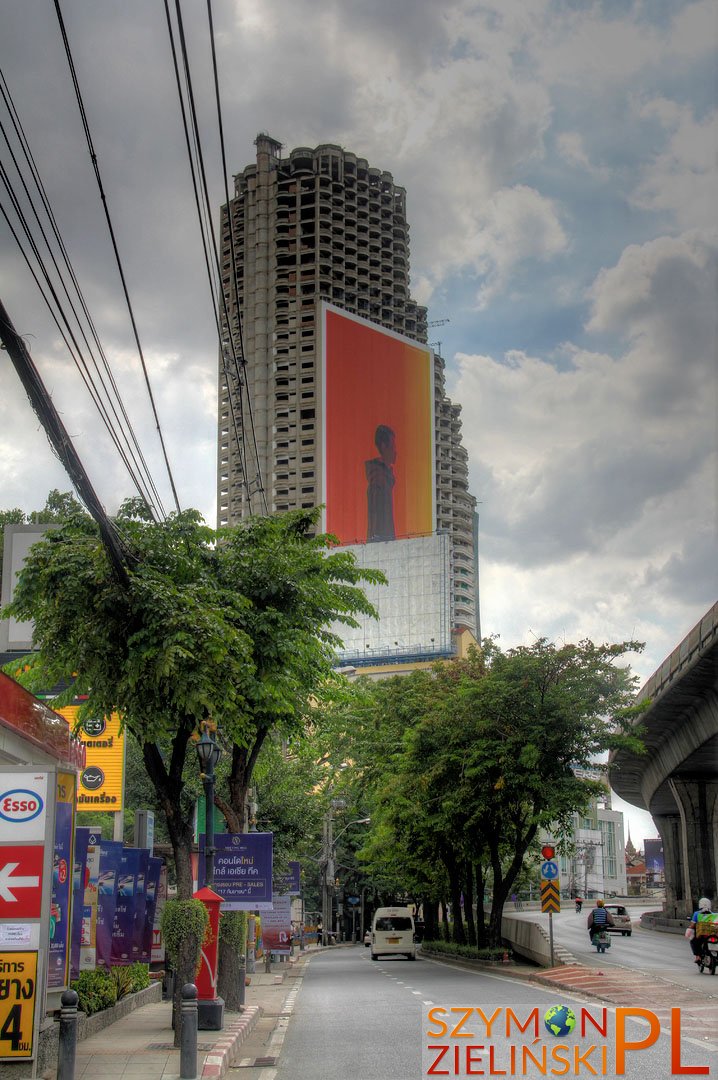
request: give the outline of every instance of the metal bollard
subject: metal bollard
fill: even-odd
[[[197,1041],[198,1021],[197,988],[194,984],[189,983],[182,986],[181,997],[181,1026],[180,1049],[180,1080],[196,1080],[197,1072]]]
[[[240,1011],[244,1009],[246,996],[246,957],[242,954],[239,958],[239,1007]]]
[[[61,1008],[59,1028],[59,1038],[57,1080],[74,1080],[76,1055],[78,996],[74,990],[68,989],[61,995]]]

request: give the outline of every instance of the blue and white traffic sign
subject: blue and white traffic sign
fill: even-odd
[[[546,860],[541,867],[541,877],[543,880],[552,881],[558,877],[559,873],[558,863],[553,860]]]

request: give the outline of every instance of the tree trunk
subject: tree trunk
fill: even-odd
[[[245,965],[243,961],[246,955],[247,916],[245,912],[227,912],[222,917],[220,928],[219,950],[218,995],[224,999],[227,1010],[239,1011],[243,1001],[241,981],[245,978]]]
[[[182,987],[187,983],[194,983],[196,977],[195,960],[197,945],[195,940],[188,938],[180,946],[177,959],[173,1000],[174,1047],[180,1047],[181,1039],[182,1011],[181,1007],[182,995]]]
[[[477,944],[477,937],[474,919],[473,902],[474,898],[473,889],[473,867],[469,861],[463,866],[464,880],[464,911],[466,919],[467,933],[468,944],[474,946]]]
[[[440,854],[448,873],[452,907],[453,931],[453,941],[459,944],[466,944],[466,938],[463,920],[461,902],[461,879],[459,869],[453,853],[450,849],[446,848]]]
[[[425,939],[430,941],[439,939],[438,906],[435,902],[424,901],[423,906],[425,929]]]
[[[451,940],[451,932],[448,917],[448,912],[446,900],[442,900],[441,904],[443,937],[447,942]]]
[[[486,918],[484,899],[485,886],[483,866],[480,862],[475,864],[477,917],[476,921],[477,939],[477,946],[481,948],[485,947],[487,943]]]
[[[232,770],[228,781],[229,799],[215,798],[215,804],[224,816],[228,833],[240,833],[244,831],[249,788],[257,758],[267,734],[267,729],[257,729],[253,743],[250,748],[234,745],[232,752]],[[239,928],[232,923],[227,923],[224,934],[220,932],[218,963],[218,980],[217,993],[224,999],[227,1009],[240,1009],[241,977],[241,958],[245,955],[246,941],[246,917],[243,912],[235,914],[242,916],[241,923],[244,931],[241,942]],[[233,918],[235,913],[227,913],[222,919]]]

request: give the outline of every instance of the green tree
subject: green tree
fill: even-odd
[[[635,714],[636,679],[617,663],[628,652],[642,648],[635,642],[596,646],[590,641],[558,646],[541,639],[533,645],[503,652],[489,640],[468,659],[435,666],[434,671],[374,684],[364,690],[375,698],[373,710],[364,699],[354,718],[357,769],[373,789],[371,854],[379,842],[389,843],[408,880],[420,883],[420,863],[426,867],[425,889],[430,893],[443,885],[435,864],[443,865],[452,903],[455,941],[477,938],[479,945],[499,945],[503,907],[541,827],[565,830],[574,811],[581,810],[602,787],[576,776],[575,767],[593,767],[604,751],[629,743],[639,751],[642,744],[630,724]],[[475,895],[478,914],[477,926],[464,927],[460,899],[463,893],[467,917]],[[487,878],[492,886],[491,908],[485,919],[483,900]],[[376,759],[370,763],[365,747],[372,740],[379,748]]]
[[[37,651],[30,659],[30,682],[47,686],[76,673],[72,692],[88,695],[80,715],[106,715],[116,710],[142,750],[144,764],[165,817],[177,867],[178,896],[191,896],[191,808],[184,796],[183,772],[190,742],[204,720],[216,721],[233,750],[247,749],[252,765],[270,729],[298,726],[302,701],[318,690],[331,667],[332,647],[337,641],[326,625],[332,618],[352,622],[352,612],[372,610],[358,584],[378,576],[358,570],[347,553],[327,553],[327,538],[312,535],[318,514],[300,511],[213,533],[195,511],[182,511],[160,524],[148,520],[144,504],[134,499],[122,506],[116,522],[129,556],[129,583],[124,584],[113,574],[94,521],[80,514],[32,548],[8,613],[34,620]],[[231,794],[227,805],[239,815]]]

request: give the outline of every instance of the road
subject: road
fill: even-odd
[[[600,1005],[564,991],[549,990],[497,973],[468,971],[420,957],[416,962],[391,957],[372,963],[362,945],[327,950],[312,955],[298,984],[289,990],[279,1018],[273,1021],[262,1043],[247,1047],[244,1065],[229,1072],[242,1080],[385,1080],[414,1080],[427,1075],[428,1062],[437,1056],[435,1052],[422,1062],[422,1045],[440,1045],[444,1040],[435,1034],[432,1044],[426,1039],[425,1009],[438,1006],[509,1007],[518,1010],[538,1005],[541,1021],[549,1006],[566,1003],[580,1016],[582,1006],[600,1012]],[[627,1054],[625,1076],[647,1080],[663,1080],[670,1075],[669,1036],[662,1034],[651,1049]],[[685,1040],[681,1048],[681,1066],[709,1064],[718,1070],[718,1055]],[[598,1068],[598,1075],[615,1075],[614,1009],[609,1009],[608,1038],[594,1036],[598,1044],[607,1046],[608,1069]],[[626,1040],[639,1042],[647,1037],[648,1027],[631,1020],[627,1025]],[[472,1075],[501,1075],[484,1060],[483,1073],[479,1064]],[[453,1062],[447,1072],[438,1064],[435,1075],[466,1076],[466,1072],[455,1072]],[[556,1041],[541,1028],[539,1043],[546,1042],[550,1053]],[[270,1059],[261,1067],[250,1064],[252,1054]],[[588,1067],[562,1075],[595,1076]],[[471,1044],[481,1043],[479,1020]],[[512,1075],[541,1076],[531,1068]],[[466,1043],[455,1039],[450,1046],[459,1045],[463,1053]]]
[[[698,986],[702,977],[695,969],[689,944],[683,936],[643,929],[639,921],[642,910],[655,910],[655,904],[650,908],[628,908],[633,923],[632,935],[628,938],[616,933],[611,933],[611,949],[602,956],[589,943],[586,922],[591,906],[584,904],[582,912],[578,915],[572,905],[553,917],[554,943],[565,947],[580,963],[595,967],[604,967],[608,964],[631,968],[681,981],[685,985]],[[506,910],[513,917],[541,922],[548,929],[548,916],[536,911],[516,912]]]

